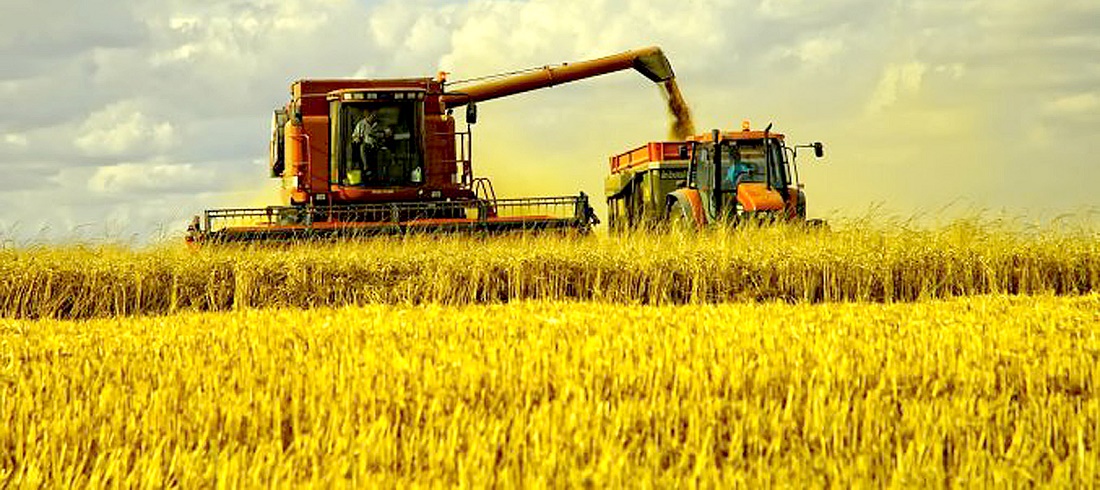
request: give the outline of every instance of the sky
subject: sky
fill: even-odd
[[[1095,0],[713,0],[474,0],[466,2],[439,0],[239,0],[226,2],[202,0],[5,0],[0,26],[0,158],[5,184],[0,192],[0,241],[19,244],[63,240],[118,240],[142,243],[179,237],[189,218],[207,208],[278,204],[277,182],[266,177],[271,110],[286,104],[290,82],[302,78],[343,77],[391,78],[431,76],[444,69],[453,80],[595,57],[652,45],[661,46],[673,65],[698,129],[737,129],[745,118],[759,128],[770,122],[793,143],[824,142],[826,158],[799,157],[810,216],[836,218],[877,213],[903,217],[934,217],[964,211],[1030,217],[1100,213],[1100,165],[1100,3]],[[475,136],[474,174],[492,178],[500,197],[589,194],[600,204],[608,156],[667,136],[665,104],[657,87],[632,70],[480,104]]]

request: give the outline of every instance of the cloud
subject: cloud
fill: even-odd
[[[2,140],[3,144],[14,147],[25,148],[28,144],[28,139],[25,134],[15,133],[9,133],[3,135]]]
[[[762,0],[756,10],[761,18],[766,19],[783,21],[820,22],[824,18],[831,19],[835,16],[849,11],[853,8],[862,8],[874,2],[858,0],[835,0],[831,2],[823,2],[812,0]]]
[[[796,47],[783,50],[785,56],[796,58],[803,63],[814,65],[819,65],[827,63],[841,52],[844,46],[844,42],[842,39],[830,38],[814,38],[800,42]]]
[[[61,64],[93,49],[131,46],[143,42],[146,33],[141,23],[130,14],[128,2],[109,0],[93,2],[71,2],[64,0],[5,0],[4,14],[0,19],[0,52],[4,52],[4,63],[0,65],[0,78],[8,79],[48,73]]]
[[[211,169],[201,169],[192,164],[125,163],[97,168],[88,180],[88,190],[95,193],[105,194],[145,196],[155,192],[159,194],[170,193],[189,192],[193,189],[201,189],[216,177]]]
[[[868,110],[873,113],[886,109],[898,102],[900,98],[912,97],[920,91],[922,80],[927,69],[926,65],[920,62],[914,61],[901,64],[892,64],[886,67],[879,81],[877,86],[868,103]]]
[[[1084,116],[1097,116],[1100,112],[1100,95],[1096,92],[1087,92],[1059,97],[1049,103],[1045,104],[1044,108],[1049,115],[1056,117],[1068,117],[1072,118]]]
[[[0,21],[0,102],[9,117],[0,118],[0,159],[8,177],[0,198],[0,225],[38,216],[54,230],[115,219],[134,234],[171,226],[204,208],[259,201],[271,185],[264,168],[270,110],[286,102],[289,83],[302,77],[429,77],[444,68],[453,80],[589,58],[656,43],[669,54],[700,128],[736,127],[740,120],[770,121],[796,141],[824,140],[830,150],[824,163],[802,167],[812,214],[858,212],[879,201],[904,214],[939,206],[965,196],[991,206],[1026,210],[1094,203],[1093,189],[1064,183],[1063,174],[1096,181],[1095,156],[1100,150],[1100,63],[1095,55],[1100,44],[1100,8],[1095,1],[917,0],[905,2],[788,0],[693,2],[674,0],[408,0],[238,0],[105,0],[93,3],[52,0],[10,0]],[[501,196],[565,194],[583,190],[600,202],[607,156],[667,135],[663,100],[648,80],[630,71],[486,103],[476,130],[476,173],[493,177]],[[1032,172],[1033,161],[1049,162],[1049,172]]]
[[[101,156],[130,157],[164,153],[177,144],[177,138],[172,122],[155,120],[144,114],[141,108],[130,101],[123,101],[109,106],[90,115],[82,125],[75,141],[75,146],[88,156]]]

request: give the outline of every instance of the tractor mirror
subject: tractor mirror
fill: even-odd
[[[471,103],[467,105],[466,114],[466,120],[467,124],[475,124],[477,121],[477,108],[475,104]]]
[[[823,145],[821,142],[815,142],[813,145],[815,155],[818,159],[824,156],[824,152]]]

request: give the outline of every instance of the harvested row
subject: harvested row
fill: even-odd
[[[517,236],[482,239],[474,237],[412,237],[326,245],[314,244],[273,248],[227,247],[192,252],[181,248],[138,251],[104,248],[11,250],[0,252],[0,316],[20,318],[81,318],[190,311],[223,311],[247,307],[310,307],[374,304],[476,304],[528,300],[576,300],[639,304],[683,304],[775,299],[794,302],[849,301],[893,302],[989,293],[1077,295],[1100,290],[1100,241],[1095,234],[986,231],[981,227],[958,225],[932,231],[876,231],[855,227],[827,232],[784,228],[749,228],[691,235],[673,233],[607,237]]]
[[[1100,296],[1074,298],[997,296],[896,304],[741,304],[660,307],[586,303],[531,303],[463,307],[377,305],[330,310],[256,310],[86,322],[0,320],[0,487],[282,487],[300,484],[323,486],[679,487],[690,481],[699,486],[885,487],[1054,485],[1063,488],[1089,487],[1100,481]]]

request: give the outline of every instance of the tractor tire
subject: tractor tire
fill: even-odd
[[[796,200],[795,209],[795,219],[800,221],[805,222],[807,218],[806,202],[806,198],[805,194],[802,190],[798,190],[797,194],[795,196]]]
[[[696,224],[693,211],[689,206],[684,205],[679,199],[669,202],[667,213],[668,222],[672,228],[686,231],[696,229]]]

